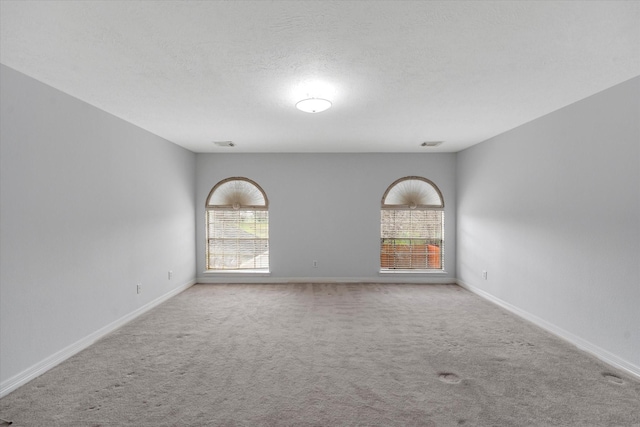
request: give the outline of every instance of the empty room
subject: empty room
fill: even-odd
[[[0,1],[0,426],[640,426],[640,1]]]

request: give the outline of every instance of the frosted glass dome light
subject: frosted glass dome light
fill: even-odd
[[[332,103],[328,100],[320,98],[310,98],[299,101],[295,106],[300,110],[304,112],[311,113],[318,113],[326,110],[332,106]]]

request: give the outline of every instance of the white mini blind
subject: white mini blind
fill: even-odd
[[[231,269],[235,270],[256,269],[267,269],[269,264],[268,212],[263,210],[209,210],[207,214],[208,236],[208,269]]]

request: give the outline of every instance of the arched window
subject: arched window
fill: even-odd
[[[435,184],[426,178],[414,176],[408,176],[397,180],[389,186],[382,197],[381,212],[381,242],[380,261],[382,270],[444,270],[444,202],[441,192]]]
[[[206,263],[208,270],[269,270],[269,259],[268,200],[265,193],[259,185],[250,179],[239,177],[232,177],[219,182],[211,190],[206,201],[206,232],[207,236]]]

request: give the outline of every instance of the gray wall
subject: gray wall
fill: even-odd
[[[2,65],[1,71],[1,116],[0,309],[0,383],[5,387],[8,380],[52,358],[59,352],[156,299],[195,280],[195,230],[194,221],[195,155],[188,151]],[[137,282],[142,282],[143,291],[139,296],[136,292]],[[167,271],[174,270],[174,278],[169,282]]]
[[[197,154],[196,198],[197,268],[200,281],[233,280],[228,278],[221,279],[203,274],[205,267],[205,252],[204,207],[206,198],[213,186],[222,179],[235,176],[242,176],[255,180],[265,191],[270,203],[270,260],[271,280],[320,278],[324,279],[381,280],[401,281],[414,280],[454,281],[455,277],[455,154],[229,154],[225,155]],[[394,180],[409,175],[419,175],[432,180],[442,191],[445,202],[445,275],[425,276],[379,277],[380,204],[383,193]],[[252,278],[242,277],[234,280],[246,282]],[[312,260],[318,260],[318,267],[313,269]],[[258,278],[261,282],[270,279]]]
[[[508,305],[521,314],[607,359],[640,375],[640,78],[635,78],[480,144],[458,153],[457,196],[458,276],[462,283]],[[487,281],[482,278],[482,270],[488,271]]]

